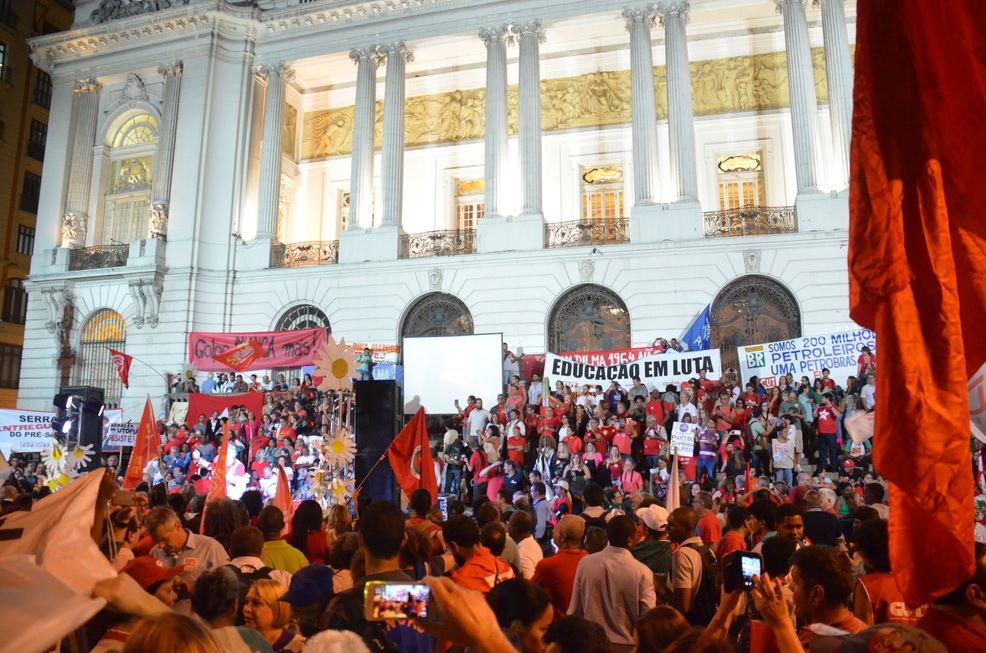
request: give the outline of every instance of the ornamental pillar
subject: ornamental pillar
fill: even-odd
[[[403,40],[395,43],[378,46],[378,53],[384,59],[386,67],[382,149],[382,198],[383,202],[381,226],[401,226],[403,195],[403,184],[405,125],[405,79],[406,63],[413,60],[413,55]]]
[[[483,28],[478,32],[487,49],[485,124],[485,217],[500,217],[503,212],[504,175],[507,161],[508,130],[507,83],[507,43],[512,40],[508,24],[491,28]]]
[[[776,8],[783,16],[788,75],[797,188],[799,194],[817,192],[818,188],[817,171],[817,104],[805,6],[806,0],[775,0]]]
[[[848,185],[849,175],[849,155],[851,134],[853,75],[844,7],[844,0],[815,0],[815,5],[821,5],[821,12],[829,107],[836,168],[841,177],[831,180],[837,188],[842,189]]]
[[[688,2],[675,1],[671,2],[659,2],[656,7],[665,34],[666,65],[671,179],[676,201],[694,202],[698,201],[697,166],[690,72],[687,45],[686,25],[690,7]]]
[[[267,83],[263,129],[259,186],[257,239],[276,239],[279,202],[282,152],[284,110],[287,84],[294,76],[294,72],[285,61],[270,65],[257,66],[257,75]]]
[[[149,224],[150,237],[165,239],[167,235],[169,216],[169,206],[173,174],[174,154],[181,80],[183,71],[183,63],[178,61],[173,63],[160,66],[157,72],[164,76],[164,92],[161,121],[155,158],[155,171],[152,182],[151,205]]]
[[[545,42],[546,38],[540,19],[528,23],[512,25],[512,31],[519,36],[519,77],[518,122],[521,162],[523,215],[543,216],[542,201],[542,151],[541,98],[539,54],[539,44]]]
[[[635,206],[656,204],[657,182],[657,125],[651,32],[654,21],[654,7],[648,6],[640,8],[625,8],[622,13],[630,36],[631,71],[632,135],[633,144],[634,184]]]
[[[351,49],[349,57],[357,64],[357,78],[354,116],[350,192],[350,218],[349,229],[367,229],[372,227],[373,211],[373,178],[375,122],[376,82],[378,58],[375,47]]]
[[[85,246],[87,236],[89,197],[92,180],[93,162],[93,149],[97,128],[100,93],[103,86],[94,78],[75,82],[71,115],[75,129],[72,147],[67,198],[62,223],[62,247],[71,248]]]

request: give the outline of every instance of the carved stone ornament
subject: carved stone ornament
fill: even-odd
[[[540,20],[536,20],[526,23],[514,24],[511,28],[512,32],[522,38],[525,36],[532,36],[537,39],[537,43],[545,43],[546,39],[546,34],[544,29]]]
[[[358,65],[360,61],[366,60],[371,62],[375,65],[379,65],[380,59],[376,46],[368,46],[370,47],[358,48],[353,48],[350,50],[349,57],[354,63]]]
[[[595,265],[594,261],[591,259],[583,259],[579,264],[579,269],[580,277],[582,282],[590,282],[593,280]]]
[[[166,239],[168,226],[169,214],[168,202],[153,202],[150,213],[149,226],[149,231],[152,238],[161,239]]]
[[[405,62],[410,62],[414,61],[414,56],[412,51],[406,44],[405,40],[401,40],[394,43],[377,45],[377,53],[380,58],[381,64],[385,64],[390,57],[399,57],[403,58]]]
[[[133,324],[139,329],[146,324],[153,328],[159,324],[160,307],[163,290],[163,281],[158,278],[135,278],[129,280],[129,289],[134,306]]]
[[[183,61],[179,60],[174,62],[160,65],[158,68],[158,74],[166,77],[170,75],[179,76],[183,74]]]
[[[112,20],[145,14],[177,6],[189,5],[189,0],[102,0],[97,9],[90,14],[90,24],[100,24]]]
[[[761,250],[757,249],[748,249],[744,251],[743,257],[746,271],[747,274],[759,273],[760,269],[761,255]]]
[[[90,79],[76,81],[74,84],[74,91],[77,93],[99,93],[102,89],[102,84],[97,81],[96,78],[88,78]]]
[[[68,212],[63,215],[62,230],[62,247],[77,247],[83,245],[86,239],[88,216],[82,212]]]
[[[134,313],[133,322],[137,329],[142,328],[145,322],[144,315],[147,302],[146,297],[143,292],[143,281],[140,279],[131,279],[129,282],[129,289],[134,306]]]
[[[134,73],[127,74],[126,83],[121,91],[120,98],[121,102],[133,108],[142,102],[149,102],[149,97],[143,79],[138,75]]]
[[[666,17],[682,17],[686,24],[691,21],[689,15],[690,7],[689,2],[680,0],[667,0],[656,3],[655,8],[662,27],[664,26],[664,21]]]
[[[41,293],[48,311],[49,318],[45,324],[46,329],[54,336],[57,344],[61,347],[68,328],[74,294],[70,287],[43,287]]]
[[[479,38],[484,41],[487,48],[491,41],[502,41],[511,46],[515,41],[515,37],[511,33],[509,25],[505,24],[500,26],[487,28],[481,28],[479,31]]]
[[[430,291],[441,291],[443,279],[443,271],[438,268],[433,268],[428,274]]]
[[[262,79],[267,80],[272,76],[281,77],[285,83],[289,82],[295,78],[295,72],[288,63],[281,61],[276,64],[262,65],[256,67],[256,72]]]
[[[776,13],[783,14],[784,10],[790,5],[795,4],[800,4],[804,5],[807,4],[807,0],[774,0],[775,4],[775,9]]]
[[[644,21],[649,29],[655,22],[654,6],[644,6],[646,7],[627,8],[623,8],[622,15],[626,22],[626,30],[629,31],[632,23],[639,21]]]

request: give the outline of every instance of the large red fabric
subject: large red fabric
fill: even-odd
[[[423,407],[417,412],[391,444],[387,452],[390,464],[405,495],[409,498],[416,489],[423,488],[430,491],[433,501],[437,500],[438,490],[437,480],[426,427],[426,417]]]
[[[188,338],[189,357],[192,363],[197,369],[205,371],[226,371],[229,367],[213,358],[250,340],[254,340],[260,345],[262,352],[255,362],[258,368],[268,369],[275,368],[297,368],[312,364],[315,352],[322,346],[326,339],[326,328],[320,328],[269,332],[224,333],[191,332]]]
[[[159,443],[157,433],[155,429],[156,424],[150,397],[148,396],[138,428],[134,447],[132,448],[130,460],[122,484],[122,489],[133,490],[143,481],[143,472],[150,460],[159,454]]]
[[[256,340],[250,339],[226,351],[211,357],[214,361],[231,368],[241,373],[249,370],[255,361],[263,356],[264,350],[260,344]]]
[[[107,348],[111,356],[112,361],[124,387],[129,389],[129,372],[133,361],[133,357],[121,352]]]
[[[228,421],[224,424],[222,441],[210,486],[203,508],[202,517],[200,521],[200,534],[204,534],[206,522],[205,516],[207,512],[210,501],[214,499],[223,498],[227,497],[227,485],[226,481],[227,471],[227,462],[230,433],[230,422]]]
[[[924,604],[966,581],[973,573],[973,483],[970,460],[967,381],[986,359],[986,230],[982,207],[980,160],[986,144],[986,71],[981,54],[986,46],[986,14],[980,0],[870,0],[858,5],[856,64],[851,164],[849,269],[852,319],[876,331],[880,349],[874,451],[875,467],[889,480],[891,562],[906,600],[913,605]]]
[[[208,419],[214,410],[221,414],[233,406],[245,406],[248,411],[253,411],[255,415],[260,416],[263,408],[264,394],[256,392],[238,394],[220,395],[214,395],[199,393],[190,393],[188,410],[186,418],[186,426],[194,425],[198,420],[199,415],[205,414]]]

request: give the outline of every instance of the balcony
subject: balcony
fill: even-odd
[[[763,207],[750,205],[724,211],[704,212],[704,236],[709,238],[794,233],[798,233],[798,225],[795,207]]]
[[[270,268],[290,268],[334,264],[338,263],[339,240],[332,241],[312,241],[284,244],[276,244],[271,248]]]
[[[121,244],[119,245],[104,245],[70,250],[69,256],[69,270],[74,271],[98,269],[127,266],[130,244]]]
[[[406,259],[474,254],[476,250],[476,229],[462,229],[460,230],[443,230],[426,232],[401,236],[399,247],[399,258]]]
[[[545,228],[545,248],[555,248],[620,244],[629,243],[629,233],[628,218],[606,218],[604,219],[580,220],[552,223],[546,223]]]

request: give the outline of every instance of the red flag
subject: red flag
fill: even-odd
[[[290,530],[291,522],[294,512],[294,506],[291,495],[289,483],[284,468],[279,463],[278,468],[278,476],[275,495],[271,503],[282,511],[284,518],[284,527],[282,531],[282,535],[286,535]]]
[[[107,348],[111,355],[112,361],[121,380],[124,388],[129,388],[129,373],[133,358],[132,356]]]
[[[747,461],[745,473],[744,492],[747,493],[752,491],[751,482],[751,472],[750,463]]]
[[[264,353],[262,346],[255,340],[250,339],[225,352],[211,357],[214,360],[239,372],[244,372],[249,369],[253,362],[258,358],[262,357]]]
[[[908,604],[922,605],[967,581],[974,571],[973,494],[969,440],[970,414],[966,383],[986,360],[986,331],[980,322],[986,313],[986,221],[982,220],[980,159],[986,139],[982,107],[986,104],[986,69],[981,61],[986,42],[986,16],[980,0],[872,0],[858,5],[851,171],[849,260],[851,316],[857,323],[876,330],[881,365],[877,378],[874,465],[889,481],[891,563]],[[935,560],[934,573],[929,573],[928,560]]]
[[[391,444],[387,452],[388,458],[395,475],[405,495],[409,498],[416,489],[423,488],[430,492],[433,500],[437,501],[438,488],[426,425],[426,417],[423,407],[417,412]]]
[[[150,397],[148,396],[138,428],[134,445],[122,485],[122,489],[133,490],[143,481],[143,472],[150,460],[158,455],[159,445]]]

